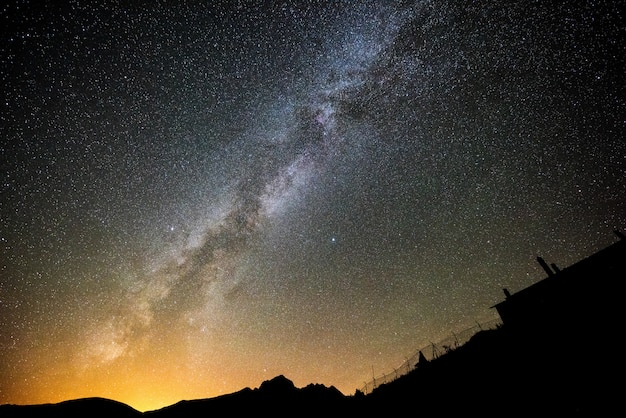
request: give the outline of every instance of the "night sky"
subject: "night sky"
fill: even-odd
[[[420,347],[498,315],[490,306],[503,300],[502,287],[515,292],[547,276],[535,259],[537,255],[564,268],[616,241],[613,230],[626,228],[626,165],[625,24],[619,1],[444,1],[118,1],[92,2],[79,0],[59,2],[6,1],[0,8],[0,177],[0,403],[43,403],[90,396],[113,398],[145,411],[188,399],[211,397],[253,387],[282,373],[299,387],[312,383],[333,385],[349,396],[375,375],[390,372]]]

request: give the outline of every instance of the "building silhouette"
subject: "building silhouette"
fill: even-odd
[[[621,232],[615,231],[619,241],[568,267],[561,269],[554,264],[549,265],[542,257],[537,257],[538,262],[547,274],[546,278],[513,294],[504,288],[505,300],[491,307],[496,309],[502,321],[504,327],[517,330],[531,330],[535,332],[557,333],[581,331],[581,327],[587,327],[585,333],[592,330],[606,331],[606,327],[618,322],[618,307],[621,301],[619,286],[626,278],[626,238]]]

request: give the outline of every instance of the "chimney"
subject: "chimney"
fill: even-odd
[[[538,262],[544,270],[548,275],[549,276],[553,276],[554,274],[554,273],[542,257],[538,256],[537,259]]]
[[[560,270],[556,264],[555,263],[551,263],[550,265],[552,269],[555,273],[559,273],[560,271]]]

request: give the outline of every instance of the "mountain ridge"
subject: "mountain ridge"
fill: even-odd
[[[276,417],[293,416],[304,412],[308,416],[344,416],[348,414],[364,416],[392,415],[405,413],[407,405],[420,414],[444,413],[448,415],[478,413],[484,416],[527,416],[534,413],[551,413],[559,415],[585,416],[612,411],[617,407],[618,396],[611,376],[616,374],[616,353],[610,350],[594,360],[585,359],[585,352],[568,344],[562,333],[524,333],[503,326],[495,329],[480,331],[464,344],[432,360],[418,363],[413,370],[391,382],[383,384],[366,395],[359,391],[352,395],[345,395],[333,386],[312,383],[299,389],[282,374],[262,383],[255,390],[248,387],[232,393],[204,399],[183,400],[156,410],[141,412],[123,403],[103,398],[88,398],[66,401],[56,404],[28,405],[0,405],[0,416],[7,418],[69,416],[73,414],[111,416],[118,418],[165,418],[185,416],[192,417],[226,413],[237,416],[251,413]]]
[[[141,412],[122,402],[106,398],[98,397],[79,398],[55,403],[48,403],[28,405],[6,404],[0,406],[0,416],[7,418],[36,417],[50,417],[68,414],[88,414],[97,413],[101,415],[114,416],[118,418],[130,418],[146,416],[153,418],[158,418],[183,415],[187,416],[202,415],[207,411],[213,410],[218,411],[228,410],[232,413],[246,412],[253,408],[260,412],[265,410],[274,414],[281,411],[292,413],[290,405],[297,403],[300,407],[307,407],[309,412],[314,410],[321,412],[329,407],[335,407],[344,402],[348,397],[342,393],[334,386],[328,386],[312,383],[298,389],[290,379],[281,374],[269,380],[263,381],[259,387],[254,389],[247,387],[235,392],[214,397],[188,400],[182,400],[159,409]]]
[[[547,278],[513,294],[504,289],[505,300],[495,306],[504,323],[495,329],[479,331],[465,343],[429,361],[420,360],[413,370],[391,382],[382,384],[366,395],[359,391],[348,397],[333,387],[313,383],[298,389],[284,374],[265,381],[256,389],[245,388],[236,392],[212,398],[181,401],[157,410],[140,412],[123,403],[103,398],[88,398],[41,405],[0,405],[0,415],[4,418],[68,416],[74,414],[125,417],[166,418],[184,416],[205,416],[214,413],[270,415],[274,417],[304,414],[308,416],[377,416],[404,415],[408,407],[424,416],[434,413],[449,415],[515,416],[549,415],[564,416],[608,416],[624,409],[620,391],[622,353],[619,344],[603,344],[599,353],[595,346],[622,328],[621,293],[613,290],[626,272],[626,236],[616,231],[620,241],[562,270],[543,263]]]
[[[3,418],[34,417],[46,417],[69,416],[88,413],[97,413],[101,415],[114,416],[117,418],[132,418],[142,416],[142,413],[129,405],[122,402],[111,399],[100,397],[86,397],[62,401],[57,403],[49,403],[26,405],[8,404],[0,405],[0,414]]]

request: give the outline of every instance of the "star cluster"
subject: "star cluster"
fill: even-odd
[[[543,278],[537,254],[564,267],[614,242],[612,231],[626,226],[626,163],[624,72],[624,20],[617,1],[598,2],[424,1],[136,2],[11,2],[0,8],[1,145],[0,256],[0,403],[42,403],[89,396],[111,397],[145,411],[186,399],[229,393],[284,373],[299,386],[322,382],[350,395],[376,372],[387,372],[426,343],[497,315],[489,307],[501,300],[501,287],[515,291]]]

